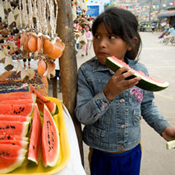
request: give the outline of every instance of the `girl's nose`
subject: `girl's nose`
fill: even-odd
[[[103,37],[100,41],[100,45],[99,43],[100,47],[105,48],[107,43],[106,42],[106,41]]]

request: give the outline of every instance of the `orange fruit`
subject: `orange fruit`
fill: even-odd
[[[53,44],[50,40],[49,42],[49,39],[44,39],[43,46],[43,52],[47,54],[51,53],[53,49]]]
[[[35,36],[31,35],[29,36],[28,47],[31,52],[35,52],[37,49],[37,38]]]
[[[41,59],[38,61],[38,68],[37,66],[38,72],[38,74],[41,76],[45,73],[47,69],[47,65],[45,61]]]
[[[40,36],[39,38],[38,36],[37,41],[37,48],[38,54],[40,52],[42,43]]]
[[[62,50],[58,47],[55,45],[54,44],[52,52],[49,54],[48,55],[49,57],[53,59],[57,59],[57,58],[61,57],[62,53]]]

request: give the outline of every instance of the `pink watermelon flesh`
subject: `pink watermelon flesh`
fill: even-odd
[[[0,157],[16,157],[22,154],[23,155],[25,155],[27,152],[27,150],[22,147],[18,145],[6,144],[0,144]]]
[[[18,99],[23,100],[21,99],[25,100],[23,99],[29,99],[27,100],[31,99],[33,101],[37,100],[36,99],[36,95],[29,92],[13,92],[9,93],[6,93],[0,94],[0,98],[2,101],[7,100],[20,100]]]
[[[158,80],[157,79],[146,76],[143,72],[139,71],[137,71],[133,69],[127,64],[121,60],[120,60],[117,58],[113,56],[111,57],[107,57],[106,62],[107,63],[105,63],[107,67],[111,69],[111,70],[115,72],[120,68],[126,66],[124,67],[128,67],[128,71],[130,71],[134,72],[134,75],[128,78],[141,77],[141,79],[137,85],[135,85],[145,90],[152,91],[159,91],[164,89],[168,87],[169,85],[169,83],[167,82],[165,82]]]
[[[8,173],[21,166],[21,165],[25,159],[25,155],[27,151],[27,150],[21,147],[22,146],[7,144],[0,144],[0,174],[4,173]]]
[[[26,104],[28,103],[18,104],[1,104],[0,102],[0,114],[16,115],[30,116],[32,114],[34,106],[34,103],[30,103]]]
[[[29,124],[29,122],[25,122],[11,121],[1,121],[0,124],[0,135],[13,135],[26,136],[28,132]]]
[[[36,96],[36,102],[38,106],[39,110],[41,114],[42,115],[43,115],[44,105],[45,104],[51,113],[52,115],[56,114],[58,109],[57,110],[57,105],[53,102],[52,102],[49,100],[48,100],[44,97],[31,85],[30,86],[30,92],[36,94],[37,98]]]
[[[59,157],[60,151],[60,142],[59,138],[58,129],[53,118],[48,109],[44,104],[43,126],[42,131],[42,160],[44,167],[54,167],[57,163]]]
[[[19,140],[0,140],[0,146],[2,144],[6,144],[17,145],[21,147],[26,149],[28,145],[28,142],[27,141]]]
[[[31,122],[31,117],[20,116],[16,115],[10,115],[0,114],[0,121],[13,121],[26,122],[24,121],[28,122]]]
[[[28,137],[24,137],[17,135],[0,135],[0,140],[19,140],[28,141]]]
[[[38,109],[38,106],[35,104],[33,117],[31,133],[30,138],[28,153],[28,164],[38,164],[39,148],[40,148],[41,138],[41,134],[42,130],[41,121]]]
[[[20,104],[29,103],[33,103],[35,102],[31,99],[25,99],[11,100],[4,100],[3,98],[3,101],[0,101],[0,104]]]
[[[16,157],[0,157],[0,174],[7,173],[11,172],[12,171],[21,166],[25,159],[25,156],[22,156],[20,155]]]

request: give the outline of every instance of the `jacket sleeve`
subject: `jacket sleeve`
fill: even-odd
[[[160,134],[161,134],[164,129],[169,126],[170,126],[169,122],[166,119],[159,111],[157,106],[155,105],[154,100],[154,96],[153,92],[144,90],[144,97],[141,105],[141,109],[142,115],[144,119],[154,130]],[[148,77],[148,72],[146,68],[145,69],[145,73]]]
[[[94,123],[107,111],[110,105],[110,103],[106,98],[103,92],[101,90],[98,94],[94,95],[93,92],[93,87],[91,86],[90,85],[87,79],[87,78],[81,68],[80,68],[78,72],[78,84],[77,101],[77,105],[75,111],[76,116],[80,123],[87,125]]]

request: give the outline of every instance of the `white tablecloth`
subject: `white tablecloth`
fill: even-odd
[[[81,163],[81,159],[79,149],[78,142],[75,130],[73,123],[73,122],[69,113],[64,105],[63,106],[63,111],[65,119],[65,120],[67,131],[69,142],[70,150],[71,156],[70,154],[70,159],[66,166],[60,171],[54,175],[86,175],[85,171]]]

